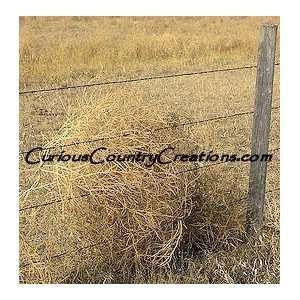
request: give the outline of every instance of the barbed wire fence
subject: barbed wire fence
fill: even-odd
[[[263,45],[258,61],[258,65],[252,65],[202,71],[174,74],[153,76],[120,80],[109,81],[94,83],[86,83],[78,85],[56,87],[23,91],[18,92],[20,96],[49,92],[84,88],[99,87],[104,85],[125,84],[141,81],[157,80],[187,76],[194,76],[213,73],[237,71],[252,69],[257,69],[256,96],[256,105],[253,111],[236,112],[232,114],[187,122],[156,128],[142,129],[150,133],[164,130],[170,130],[181,127],[191,126],[203,123],[214,122],[250,115],[254,115],[253,135],[252,136],[252,154],[258,154],[263,153],[262,148],[253,147],[256,144],[253,138],[255,130],[255,118],[261,121],[262,115],[271,115],[271,111],[279,110],[280,106],[272,106],[272,97],[274,70],[274,66],[280,66],[280,62],[274,62],[275,56],[267,57],[266,50],[271,48],[275,52],[276,25],[263,24],[261,31],[261,42]],[[41,151],[49,150],[99,142],[100,141],[126,137],[132,134],[138,134],[139,132],[134,131],[115,136],[105,137],[98,137],[93,139],[76,141],[66,144],[40,148]],[[250,214],[251,218],[250,223],[260,230],[261,224],[261,216],[258,217],[253,214],[253,205],[257,206],[264,201],[265,194],[272,193],[281,190],[277,188],[265,191],[265,179],[261,182],[263,193],[263,199],[260,194],[260,200],[252,196],[252,206]],[[39,204],[22,207],[18,210],[21,213],[31,210],[63,202],[62,199]],[[229,162],[227,161],[220,162],[197,166],[189,169],[177,171],[174,175],[195,171],[204,168],[209,168]],[[69,254],[96,246],[99,243],[95,242],[93,244],[70,251],[57,254],[49,257],[49,261]],[[269,91],[268,95],[260,95],[257,91],[261,89],[260,85],[259,78],[263,78],[268,84],[263,88]],[[40,116],[55,116],[64,114],[51,113],[46,110],[40,109]],[[266,172],[266,162],[251,162],[251,166],[256,165],[263,166],[262,173]],[[264,135],[264,149],[268,148],[269,132]],[[19,265],[21,269],[33,263],[40,263],[44,261],[32,261],[25,263]],[[91,192],[68,198],[69,199],[89,197]],[[266,120],[263,124],[263,130],[268,131],[270,124],[270,120]],[[23,156],[27,154],[30,150],[21,150],[18,155]],[[238,201],[249,200],[249,195],[236,200]],[[280,146],[269,151],[273,153],[280,150]],[[272,39],[266,39],[266,35],[274,34]],[[266,96],[269,104],[264,107],[259,107],[266,102]],[[47,131],[57,131],[57,128],[46,130]],[[249,193],[251,188],[251,181],[249,184]],[[256,215],[261,214],[256,211]],[[102,191],[96,191],[97,194]],[[255,174],[257,177],[257,169]]]

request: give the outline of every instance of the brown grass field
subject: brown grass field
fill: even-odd
[[[229,163],[178,174],[182,170],[192,168],[194,164],[175,163],[170,165],[147,168],[134,163],[92,165],[85,163],[51,163],[28,165],[20,154],[20,209],[50,202],[54,203],[20,211],[20,283],[280,283],[279,267],[280,261],[279,191],[267,193],[264,227],[260,236],[249,236],[244,232],[246,203],[249,175],[249,163]],[[129,153],[137,149],[155,153],[170,144],[183,153],[207,151],[212,150],[216,153],[249,153],[252,123],[252,114],[248,115],[148,133],[150,129],[253,110],[256,69],[241,70],[179,77],[21,95],[19,105],[20,137],[20,151],[25,151],[37,146],[56,147],[55,155],[63,150],[58,145],[101,138],[116,137],[100,141],[64,147],[65,152],[74,154],[87,153],[101,146],[109,148],[113,153]],[[20,91],[142,77],[200,71],[256,64],[257,42],[260,23],[266,22],[279,23],[279,17],[20,17]],[[279,150],[268,165],[267,190],[279,189]],[[269,149],[279,148],[279,110],[273,110]],[[273,106],[279,106],[279,66],[275,66]],[[279,31],[275,61],[279,62]],[[117,137],[129,132],[129,136]]]

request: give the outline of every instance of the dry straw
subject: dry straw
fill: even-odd
[[[201,173],[191,172],[177,173],[184,168],[182,161],[166,165],[155,164],[150,168],[129,161],[120,163],[107,163],[95,165],[87,163],[61,162],[47,163],[32,167],[28,180],[33,185],[21,195],[21,203],[41,203],[58,200],[62,202],[24,212],[21,217],[20,233],[21,263],[26,265],[21,271],[21,282],[75,282],[81,276],[83,282],[131,282],[135,276],[142,274],[152,274],[153,270],[164,268],[173,268],[183,256],[196,250],[204,253],[207,246],[213,248],[227,241],[228,237],[231,243],[235,234],[242,232],[243,208],[229,202],[219,203],[213,199],[205,202],[201,192],[207,180]],[[103,137],[124,136],[102,140],[101,142],[81,144],[64,149],[68,154],[89,153],[99,146],[107,147],[104,156],[114,153],[134,153],[138,150],[145,152],[158,153],[167,146],[172,146],[180,153],[193,152],[192,145],[196,144],[190,131],[179,127],[171,130],[152,131],[148,129],[168,126],[177,122],[175,114],[169,114],[159,106],[148,106],[143,98],[137,99],[133,92],[121,97],[112,96],[101,99],[85,99],[69,112],[66,123],[57,134],[45,147],[54,147],[53,153],[60,153],[58,145],[68,144],[72,141],[88,140]],[[88,196],[80,197],[83,193]]]
[[[163,166],[156,164],[149,168],[133,162],[109,163],[94,165],[87,163],[68,163],[56,162],[51,165],[42,163],[38,168],[44,179],[34,173],[35,191],[40,199],[65,200],[54,208],[44,207],[42,213],[33,212],[24,218],[31,218],[32,225],[36,226],[36,230],[44,235],[41,245],[44,251],[37,254],[38,260],[52,256],[60,247],[65,251],[71,251],[74,244],[88,245],[97,242],[99,260],[117,275],[144,266],[164,266],[170,263],[182,240],[185,231],[184,222],[190,216],[192,209],[192,197],[195,193],[196,176],[191,172],[175,175],[181,163],[174,163]],[[68,120],[53,141],[48,142],[47,148],[77,140],[91,139],[99,136],[106,137],[119,136],[129,132],[130,136],[108,139],[98,144],[80,144],[64,150],[68,153],[88,153],[100,146],[105,146],[108,150],[102,153],[132,153],[138,151],[157,153],[167,146],[172,146],[179,150],[188,143],[188,136],[182,129],[150,133],[149,129],[170,125],[159,106],[147,106],[143,100],[135,101],[133,105],[126,105],[123,100],[116,97],[108,97],[92,104],[81,105],[70,113]],[[25,253],[27,249],[22,249],[26,263],[33,262],[27,269],[32,268],[40,273],[38,280],[45,280],[43,273],[48,272],[51,276],[58,270],[47,271],[47,264],[34,263],[36,258]],[[65,268],[67,272],[81,262],[63,259],[62,264],[70,263],[73,267]],[[57,274],[58,278],[54,277],[50,280],[60,280],[69,274]],[[90,194],[86,197],[78,197],[81,193]],[[37,215],[44,219],[50,220],[42,222],[38,219]],[[63,241],[63,248],[56,245]],[[45,180],[44,186],[52,188],[43,188],[42,180]],[[25,198],[30,198],[28,190]]]

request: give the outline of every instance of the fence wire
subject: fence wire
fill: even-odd
[[[72,89],[91,87],[106,85],[120,84],[125,83],[129,83],[141,81],[145,81],[159,79],[174,78],[186,76],[190,76],[207,74],[214,73],[234,71],[248,69],[253,69],[257,67],[257,65],[250,65],[248,66],[244,66],[227,68],[210,70],[184,73],[167,75],[157,75],[146,77],[130,79],[118,80],[101,82],[97,83],[89,83],[77,85],[69,86],[65,86],[50,88],[33,90],[25,91],[20,91],[18,95],[32,94],[44,92],[58,91]],[[280,64],[279,62],[274,64],[275,66],[279,66]]]
[[[150,129],[146,130],[150,133],[163,130],[179,128],[180,127],[190,126],[194,125],[208,122],[221,120],[236,117],[253,114],[255,112],[251,111],[246,111],[248,112],[243,112],[231,114],[232,115],[221,116],[205,119],[194,121],[177,124],[168,126]],[[80,141],[62,145],[49,147],[41,148],[42,151],[47,150],[51,150],[59,148],[62,148],[84,144],[92,143],[107,140],[118,138],[127,137],[137,132],[132,132],[130,133],[125,133],[120,135],[108,137],[104,137],[88,140]],[[23,155],[29,152],[30,151],[22,151],[18,153],[20,154],[18,155]],[[280,106],[277,106],[272,108],[272,110],[276,110],[280,108]]]

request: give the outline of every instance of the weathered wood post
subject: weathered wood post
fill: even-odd
[[[274,73],[275,53],[276,43],[277,25],[269,24],[262,24],[260,32],[260,37],[258,49],[255,106],[253,121],[251,148],[251,155],[258,155],[267,154],[268,151],[272,103],[273,81]],[[248,209],[246,230],[249,232],[253,230],[256,232],[260,231],[263,225],[265,198],[265,191],[267,168],[267,161],[257,161],[250,162],[249,194],[248,197]]]

